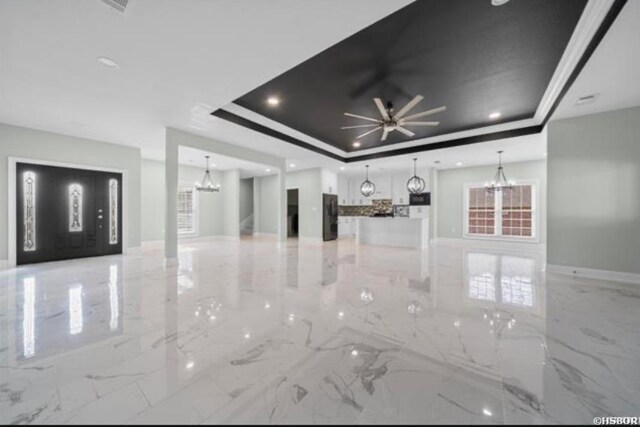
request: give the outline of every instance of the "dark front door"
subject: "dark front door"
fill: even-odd
[[[17,213],[17,263],[22,264],[121,253],[122,249],[122,175],[114,173],[18,163],[16,169]]]

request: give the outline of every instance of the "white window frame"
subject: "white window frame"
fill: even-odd
[[[199,196],[198,192],[195,187],[191,184],[185,183],[180,183],[178,186],[178,196],[181,191],[192,190],[193,194],[193,231],[181,231],[178,226],[178,235],[182,237],[195,237],[199,236]]]
[[[530,185],[532,188],[532,236],[506,236],[502,235],[502,202],[502,197],[495,197],[495,235],[487,235],[473,234],[469,233],[469,220],[468,216],[469,200],[469,190],[473,188],[484,188],[484,183],[468,183],[463,186],[463,222],[462,227],[464,239],[477,240],[489,240],[508,241],[540,243],[540,235],[539,230],[541,229],[540,222],[539,204],[540,193],[538,180],[534,179],[529,179],[525,180],[516,180],[514,185]]]

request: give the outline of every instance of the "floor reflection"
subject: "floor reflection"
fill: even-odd
[[[139,255],[109,257],[21,268],[1,277],[0,301],[6,309],[0,327],[7,339],[0,344],[0,422],[79,423],[98,420],[113,423],[203,422],[342,423],[505,423],[586,422],[598,413],[629,414],[639,407],[640,377],[635,367],[640,359],[636,328],[640,315],[635,308],[640,292],[617,285],[544,276],[541,253],[436,245],[425,251],[358,245],[349,240],[305,244],[293,239],[280,247],[266,237],[240,240],[181,243],[178,266],[164,264],[161,249],[147,248]]]

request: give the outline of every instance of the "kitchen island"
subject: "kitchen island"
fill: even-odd
[[[360,217],[356,220],[355,233],[355,237],[356,243],[401,247],[405,247],[417,249],[422,249],[428,247],[429,237],[429,218],[389,217]]]

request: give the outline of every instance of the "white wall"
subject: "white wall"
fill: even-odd
[[[437,197],[432,207],[436,209],[437,227],[437,238],[462,238],[464,217],[463,194],[464,184],[470,184],[483,183],[491,180],[495,174],[497,165],[450,169],[437,171],[437,187],[436,191]],[[505,173],[509,180],[537,180],[539,192],[538,204],[539,234],[540,243],[544,243],[546,238],[546,189],[547,183],[546,160],[526,162],[510,163],[503,164]]]
[[[254,209],[253,196],[253,178],[240,179],[240,191],[239,195],[240,199],[239,218],[241,222],[253,214]]]
[[[299,237],[315,240],[321,240],[323,235],[322,222],[322,191],[323,187],[322,170],[318,168],[295,172],[286,173],[286,189],[299,189]]]
[[[239,169],[224,171],[221,190],[223,205],[223,226],[222,233],[227,236],[239,238],[240,234],[240,198],[239,194],[240,190],[240,184]]]
[[[165,166],[164,162],[143,159],[141,165],[141,186],[142,190],[140,202],[143,221],[141,223],[141,235],[142,241],[155,241],[164,239],[165,179]],[[223,213],[222,193],[197,193],[196,198],[197,202],[196,207],[198,219],[198,232],[196,236],[200,237],[222,235],[223,231],[222,219]],[[179,184],[195,186],[195,182],[201,181],[204,172],[202,168],[180,165],[179,170]],[[211,169],[211,174],[213,181],[222,183],[222,173]]]
[[[43,161],[51,161],[100,168],[110,168],[126,171],[127,186],[126,190],[127,232],[126,247],[138,247],[140,243],[140,149],[118,145],[31,129],[2,124],[0,124],[0,261],[8,258],[8,190],[7,186],[8,178],[8,157],[28,158]]]
[[[276,234],[278,230],[278,215],[279,213],[277,200],[279,188],[278,175],[269,175],[271,176],[258,177],[254,178],[255,185],[254,188],[255,193],[254,198],[258,199],[255,208],[257,212],[255,224],[255,232],[263,234]]]
[[[550,184],[548,202],[548,264],[640,274],[640,107],[552,122],[548,126],[548,176]]]

